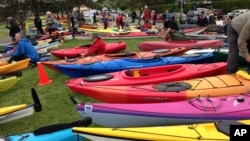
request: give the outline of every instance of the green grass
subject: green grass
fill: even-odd
[[[53,83],[43,86],[37,86],[39,81],[39,77],[37,68],[32,68],[23,70],[23,75],[20,80],[16,85],[6,92],[0,93],[0,107],[9,106],[26,103],[32,103],[32,99],[30,89],[35,88],[38,93],[42,106],[43,110],[28,117],[20,119],[6,123],[0,125],[0,136],[5,136],[13,134],[17,134],[26,132],[30,132],[37,128],[51,124],[62,123],[78,120],[81,118],[77,112],[74,104],[70,101],[70,96],[73,96],[83,102],[98,102],[93,99],[82,95],[73,93],[65,86],[65,81],[70,78],[63,74],[54,72],[44,67],[49,78],[53,80]],[[154,40],[161,40],[161,38],[155,38],[151,39],[135,39],[121,40],[126,42],[127,46],[126,51],[138,51],[137,46],[138,42]],[[67,48],[79,45],[88,44],[92,41],[72,40],[64,43],[60,48]],[[107,42],[116,42],[120,40],[104,40]],[[96,125],[90,125],[93,126],[98,126]]]
[[[5,38],[3,37],[7,37],[9,32],[8,33],[8,29],[6,29],[5,24],[6,23],[0,23],[0,39]]]

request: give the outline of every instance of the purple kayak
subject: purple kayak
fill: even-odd
[[[185,124],[204,123],[209,122],[213,122],[223,120],[242,120],[250,118],[250,94],[244,94],[240,95],[213,98],[205,97],[199,97],[191,99],[187,101],[183,101],[163,103],[137,104],[119,104],[97,103],[88,103],[90,104],[83,103],[77,105],[77,109],[80,115],[84,117],[91,117],[94,124],[95,123],[103,126],[114,127],[131,127],[154,126],[176,125]]]

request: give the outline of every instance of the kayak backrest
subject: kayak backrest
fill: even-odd
[[[45,126],[35,130],[33,133],[35,136],[51,133],[58,131],[63,130],[74,127],[89,126],[92,122],[92,118],[88,117],[85,118],[81,120],[76,121],[69,123],[55,124],[47,126]]]
[[[228,136],[230,135],[230,125],[245,125],[242,123],[238,122],[234,120],[225,120],[221,121],[217,122],[219,123],[215,123],[215,128],[216,126],[217,130]]]

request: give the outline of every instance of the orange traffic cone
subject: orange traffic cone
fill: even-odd
[[[38,86],[46,85],[51,83],[53,81],[49,79],[41,63],[42,62],[39,62],[37,63],[38,67],[37,65],[38,69],[39,77],[39,81]]]

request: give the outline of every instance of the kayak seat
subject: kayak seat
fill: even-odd
[[[155,89],[161,92],[175,92],[184,91],[190,89],[192,87],[189,83],[181,82],[172,82],[168,83],[165,83],[154,85],[154,89]]]
[[[47,126],[42,127],[35,130],[33,133],[35,136],[51,133],[58,131],[63,130],[74,127],[89,126],[92,122],[92,118],[88,117],[85,118],[81,120],[76,121],[69,123],[55,124]]]
[[[128,76],[132,76],[132,74],[130,70],[128,69],[126,72],[127,77]]]
[[[215,123],[215,126],[219,132],[221,132],[226,135],[229,136],[230,134],[230,125],[245,125],[242,123],[238,122],[234,120],[224,120],[222,121],[217,122],[219,123]]]

